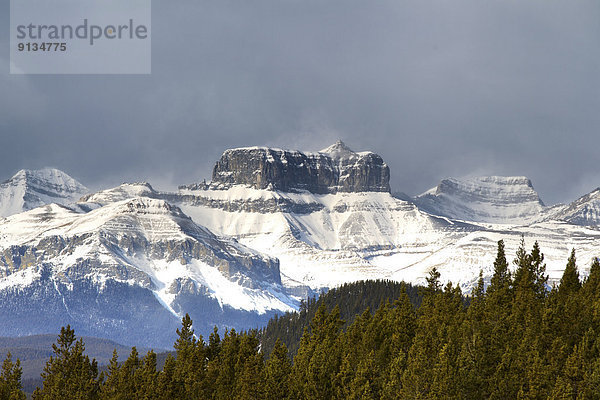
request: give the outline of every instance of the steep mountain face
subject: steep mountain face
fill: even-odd
[[[412,204],[392,197],[389,193],[375,192],[327,194],[291,193],[255,189],[239,186],[224,190],[181,190],[177,199],[171,199],[196,221],[200,221],[212,231],[237,238],[243,244],[279,259],[281,264],[282,280],[290,288],[304,283],[316,290],[337,285],[349,281],[390,277],[395,270],[411,263],[475,228],[467,224],[453,223],[421,212]],[[385,262],[395,257],[395,262]]]
[[[159,199],[134,198],[112,203],[84,214],[53,204],[7,218],[0,226],[0,313],[2,320],[0,335],[8,336],[52,332],[69,323],[83,334],[107,337],[127,343],[137,343],[149,346],[169,347],[182,315],[189,313],[197,322],[198,333],[208,334],[214,325],[246,327],[255,325],[277,312],[293,309],[297,303],[281,285],[278,260],[260,254],[230,239],[219,237],[195,223],[179,209]]]
[[[561,220],[575,225],[594,226],[600,225],[600,188],[598,188],[593,191],[585,195],[566,206],[558,208],[558,210],[550,215],[551,219]]]
[[[539,219],[544,209],[544,205],[527,177],[510,177],[488,176],[468,179],[459,179],[451,178],[442,180],[437,187],[415,198],[414,202],[422,209],[433,214],[459,220],[489,223],[512,224],[527,224]]]
[[[389,169],[380,156],[370,152],[354,153],[340,141],[328,148],[315,154],[284,150],[258,147],[233,149],[225,151],[214,167],[212,182],[214,188],[226,188],[236,185],[246,185],[256,189],[280,190],[286,192],[304,190],[318,194],[342,192],[389,192]]]
[[[56,169],[47,168],[39,170],[22,170],[18,172],[10,179],[0,184],[0,217],[4,217],[32,209],[50,203],[67,204],[75,202],[82,196],[90,191],[86,187],[65,173]]]
[[[150,191],[148,184],[124,184],[119,187],[100,192],[85,198],[89,203],[78,203],[79,208],[92,208],[106,205],[143,192],[147,197],[164,200],[179,207],[197,223],[220,235],[234,238],[248,247],[280,260],[282,281],[289,293],[305,296],[310,292],[306,285],[315,290],[359,279],[374,279],[390,276],[395,266],[383,265],[373,261],[377,257],[395,254],[409,254],[403,263],[425,254],[438,246],[475,228],[467,224],[454,223],[420,212],[413,204],[393,198],[389,193],[377,192],[314,194],[307,191],[299,193],[253,189],[241,184],[225,189],[212,189],[207,185],[197,185],[202,189],[180,189],[177,193]]]

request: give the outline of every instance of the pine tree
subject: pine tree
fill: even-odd
[[[600,259],[597,257],[595,257],[592,262],[589,273],[587,278],[582,286],[584,290],[584,298],[592,298],[600,296]]]
[[[127,359],[123,363],[119,369],[118,377],[116,383],[116,389],[119,399],[124,399],[135,398],[138,394],[139,386],[134,378],[141,365],[141,361],[136,347],[134,345]]]
[[[182,399],[181,389],[178,383],[174,378],[176,366],[176,359],[170,354],[168,354],[161,372],[158,377],[157,387],[158,386],[157,392],[159,399],[174,399],[172,400]]]
[[[430,271],[427,278],[426,277],[428,291],[432,292],[436,292],[440,290],[441,286],[440,279],[441,275],[439,271],[438,271],[436,267],[433,267]]]
[[[119,394],[118,382],[119,378],[120,368],[118,361],[118,354],[116,349],[114,349],[112,357],[109,362],[107,374],[102,373],[100,381],[104,381],[103,382],[100,389],[101,393],[101,398],[106,399],[117,399],[120,397]]]
[[[340,317],[338,306],[329,314],[325,306],[321,304],[310,324],[310,331],[306,331],[302,338],[298,353],[295,358],[290,381],[291,387],[291,393],[294,398],[327,399],[334,397],[334,380],[340,368],[341,358],[340,347],[338,341],[341,328],[344,322]]]
[[[285,399],[289,392],[289,378],[292,366],[288,354],[287,347],[277,339],[273,350],[268,360],[267,360],[264,372],[265,400],[278,400]]]
[[[402,377],[402,383],[401,398],[423,399],[435,397],[442,388],[447,377],[443,376],[447,371],[457,371],[460,342],[462,335],[461,328],[464,317],[463,297],[459,287],[453,288],[451,283],[448,283],[442,292],[434,292],[430,291],[424,296],[422,304],[418,312],[418,316],[416,334],[409,352],[406,368]]]
[[[465,398],[485,398],[489,397],[487,384],[493,373],[496,361],[491,359],[492,346],[490,325],[486,319],[486,297],[484,289],[483,272],[480,271],[478,285],[474,290],[470,305],[467,312],[462,329],[463,337],[458,363],[458,371],[456,376],[458,397]],[[496,281],[496,285],[501,284]]]
[[[155,354],[151,349],[141,361],[141,366],[134,372],[134,377],[136,388],[136,396],[137,398],[146,400],[159,399],[158,392],[158,377],[156,353]]]
[[[197,341],[192,328],[193,322],[187,313],[182,320],[182,328],[176,330],[177,338],[173,348],[176,350],[176,361],[173,373],[174,387],[178,392],[177,397],[189,399],[208,397],[210,390],[207,386],[206,376],[208,357],[208,351],[200,335]]]
[[[42,374],[43,382],[43,388],[37,388],[33,395],[33,399],[97,399],[99,395],[98,366],[95,360],[90,361],[88,356],[84,354],[85,348],[82,338],[76,341],[74,330],[68,325],[62,328],[56,344],[52,345],[54,354],[47,363]]]
[[[576,264],[576,256],[575,249],[573,249],[567,263],[566,267],[561,278],[559,288],[559,294],[562,296],[568,296],[574,293],[578,292],[581,287],[581,283],[579,279],[579,275]]]
[[[547,287],[548,277],[546,274],[546,266],[544,262],[544,256],[541,251],[539,245],[536,240],[529,257],[532,270],[532,274],[534,278],[534,287],[537,297],[543,300],[547,294]]]
[[[224,336],[220,344],[220,349],[218,358],[209,365],[215,368],[216,374],[214,381],[214,398],[226,400],[230,398],[235,389],[236,379],[236,368],[240,346],[240,337],[234,328],[225,332]]]
[[[557,303],[558,325],[554,328],[559,330],[560,337],[563,337],[570,351],[575,344],[579,342],[586,329],[581,313],[581,309],[582,301],[580,297],[581,284],[576,264],[576,256],[575,249],[573,249],[569,258],[558,288],[557,295]]]
[[[13,364],[11,353],[9,351],[2,365],[0,376],[0,400],[25,400],[26,397],[22,390],[21,378],[22,374],[22,369],[18,358]]]
[[[350,383],[348,390],[349,394],[346,398],[350,400],[375,400],[381,398],[380,391],[376,382],[378,377],[379,370],[375,364],[375,353],[371,350],[366,356],[359,361],[356,370],[354,377]]]
[[[490,294],[494,292],[510,286],[511,282],[511,278],[510,273],[508,269],[509,265],[506,258],[505,253],[505,245],[503,240],[499,240],[497,244],[497,253],[496,258],[494,262],[494,271],[490,283],[488,290]]]

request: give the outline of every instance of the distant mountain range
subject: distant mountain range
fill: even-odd
[[[148,183],[130,183],[93,193],[59,170],[21,171],[0,186],[0,244],[0,335],[9,336],[56,332],[69,322],[80,335],[104,337],[124,343],[169,348],[182,314],[191,313],[197,332],[207,336],[213,326],[243,328],[259,326],[274,314],[298,308],[300,299],[344,282],[383,278],[421,283],[431,268],[438,267],[444,279],[458,283],[468,291],[481,270],[490,277],[497,240],[504,239],[510,256],[523,235],[529,247],[537,239],[544,251],[551,282],[559,279],[571,248],[576,248],[581,270],[586,273],[591,258],[600,255],[600,190],[596,190],[567,205],[545,206],[527,177],[484,177],[465,179],[447,178],[434,188],[415,198],[390,194],[388,165],[374,152],[354,152],[340,141],[317,153],[255,147],[226,150],[216,163],[211,181],[184,185],[174,192],[157,191]]]

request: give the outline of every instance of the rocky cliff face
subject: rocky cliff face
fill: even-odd
[[[310,153],[258,147],[233,149],[225,151],[213,169],[212,188],[227,188],[233,185],[245,185],[258,189],[269,189],[290,192],[301,190],[306,190],[312,193],[321,194],[341,192],[389,192],[389,169],[380,156],[370,152],[355,153],[342,142],[341,141],[317,153]]]

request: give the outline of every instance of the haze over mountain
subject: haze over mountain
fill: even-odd
[[[214,325],[240,328],[257,327],[274,314],[297,308],[302,298],[345,282],[382,278],[420,283],[434,266],[441,272],[443,280],[451,280],[469,291],[481,270],[488,279],[491,275],[497,240],[505,240],[508,255],[513,254],[523,236],[529,246],[537,239],[545,255],[551,282],[559,279],[572,246],[576,249],[584,275],[600,247],[600,230],[598,224],[598,190],[567,205],[545,206],[527,177],[448,178],[420,197],[399,199],[390,194],[390,170],[382,158],[372,152],[355,152],[340,142],[316,153],[255,147],[226,150],[214,166],[212,181],[183,185],[176,191],[158,191],[148,183],[129,183],[86,195],[69,204],[48,204],[20,213],[27,206],[16,197],[2,197],[0,209],[20,212],[0,220],[0,335],[8,336],[56,332],[59,327],[68,323],[84,335],[105,337],[127,344],[169,347],[182,314],[191,314],[198,332],[206,336]],[[86,190],[60,171],[37,173],[35,183],[12,184],[7,187],[52,188],[40,201],[62,200]]]

